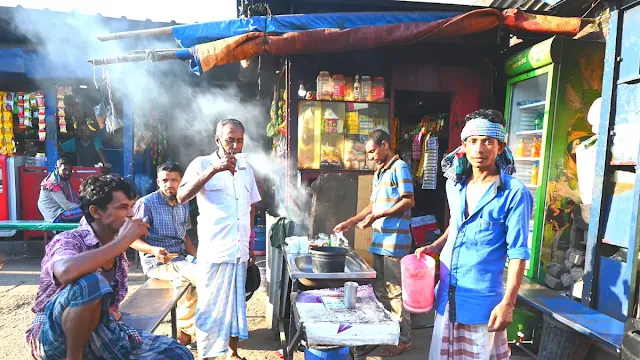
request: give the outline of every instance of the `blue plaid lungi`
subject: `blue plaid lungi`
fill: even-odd
[[[39,355],[41,359],[65,359],[67,351],[66,344],[66,339],[62,326],[62,315],[67,308],[84,306],[102,298],[102,318],[85,346],[83,359],[162,359],[189,360],[194,358],[187,348],[171,338],[136,330],[116,320],[109,312],[109,306],[113,298],[113,290],[107,281],[101,275],[93,273],[84,276],[65,288],[48,303],[44,312],[38,315],[44,318],[34,320],[42,320],[42,324],[38,339],[38,349],[32,353]]]

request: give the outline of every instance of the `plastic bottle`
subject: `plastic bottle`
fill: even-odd
[[[405,309],[413,313],[424,313],[429,311],[433,308],[434,298],[435,276],[435,261],[430,255],[422,254],[418,257],[412,253],[402,258],[401,262],[402,286],[402,293],[403,305]]]
[[[362,92],[361,96],[361,100],[369,102],[372,101],[372,82],[370,76],[363,76],[362,79],[362,83],[361,88]]]
[[[543,128],[543,123],[544,113],[542,112],[538,112],[534,120],[534,129],[537,130],[542,130]]]
[[[524,139],[520,139],[516,150],[516,156],[519,157],[524,157],[524,153],[525,147]]]
[[[332,79],[332,100],[339,101],[344,101],[345,95],[345,79],[343,75],[339,74],[335,74]]]
[[[325,71],[321,71],[317,78],[317,92],[316,96],[318,100],[331,100],[332,90],[333,92],[332,81],[329,72]]]
[[[532,166],[531,173],[531,185],[538,185],[538,182],[539,166],[537,162]]]
[[[540,139],[537,137],[536,136],[533,140],[531,147],[531,157],[535,158],[539,158],[540,156],[541,150],[541,146]]]
[[[362,100],[361,95],[361,85],[359,79],[359,75],[356,75],[353,89],[353,101],[360,101]]]

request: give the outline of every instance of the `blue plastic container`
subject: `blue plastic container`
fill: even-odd
[[[349,360],[349,347],[342,347],[328,350],[309,349],[305,349],[305,360]]]
[[[255,243],[255,249],[254,251],[255,255],[265,255],[266,253],[266,232],[265,227],[259,226],[254,226],[254,231],[256,236]]]

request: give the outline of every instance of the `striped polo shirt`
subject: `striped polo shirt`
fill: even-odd
[[[373,188],[370,200],[373,202],[373,212],[381,212],[389,209],[401,200],[403,196],[413,196],[414,192],[412,172],[410,166],[396,155],[386,166],[375,172],[373,179]],[[412,240],[410,229],[411,210],[407,210],[401,214],[378,219],[372,224],[373,232],[372,240],[369,251],[374,254],[395,257],[401,257],[410,253]]]

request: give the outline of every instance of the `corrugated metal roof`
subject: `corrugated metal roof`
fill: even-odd
[[[493,0],[488,6],[501,9],[514,8],[531,11],[545,12],[549,10],[552,6],[552,4],[546,1],[540,0]]]

